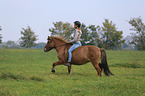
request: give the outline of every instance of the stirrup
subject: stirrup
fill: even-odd
[[[66,66],[70,66],[70,65],[69,61],[68,63],[63,64]]]

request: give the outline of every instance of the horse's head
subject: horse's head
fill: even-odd
[[[54,38],[53,37],[49,37],[48,35],[47,41],[48,39],[47,43],[44,48],[44,52],[47,52],[56,47],[53,46],[55,45],[54,40]]]

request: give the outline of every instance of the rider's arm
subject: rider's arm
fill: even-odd
[[[69,42],[72,43],[77,43],[75,42],[80,41],[81,33],[82,32],[77,30],[74,35],[74,39]]]

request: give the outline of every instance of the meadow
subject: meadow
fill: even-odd
[[[141,96],[145,95],[145,51],[106,51],[107,55],[108,63],[110,69],[115,76],[106,77],[104,74],[100,77],[97,76],[97,73],[91,63],[89,63],[85,65],[79,66],[73,65],[72,68],[72,73],[70,76],[67,71],[67,67],[62,65],[56,67],[56,72],[55,74],[51,73],[51,70],[53,62],[57,61],[57,54],[55,50],[53,50],[47,53],[40,49],[0,49],[0,96]]]

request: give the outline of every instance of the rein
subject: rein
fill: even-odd
[[[67,45],[69,43],[67,43],[54,47],[55,48]]]
[[[72,45],[70,44],[72,43],[67,43],[63,44],[52,48],[55,48],[67,45],[68,44]],[[50,43],[52,43],[54,37],[52,37],[52,38],[48,46],[50,45]]]

